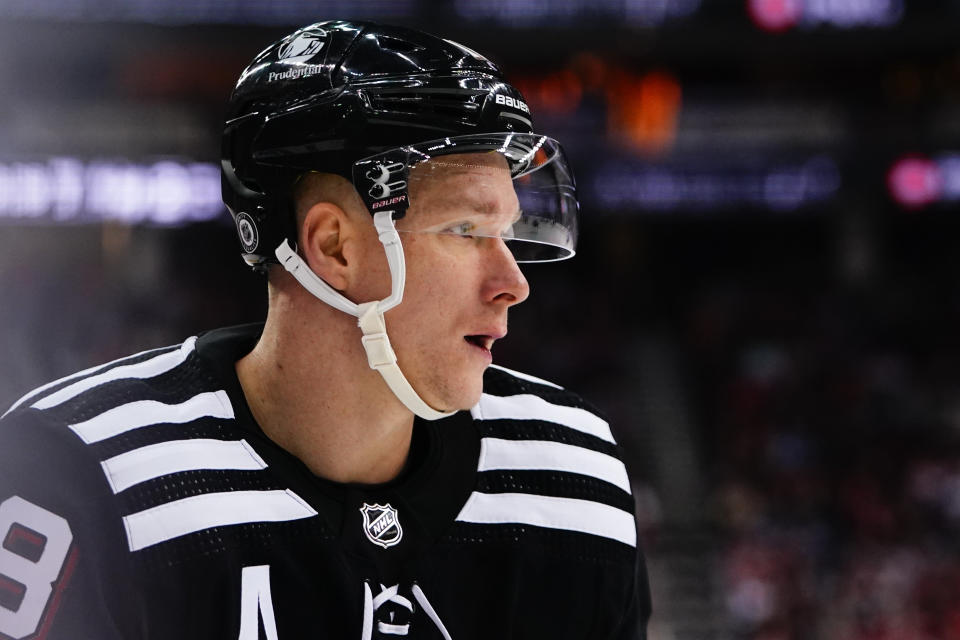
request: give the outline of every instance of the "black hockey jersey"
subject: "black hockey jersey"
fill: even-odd
[[[314,476],[301,462],[266,438],[248,411],[233,365],[256,344],[261,325],[216,330],[173,347],[149,351],[81,372],[35,390],[16,403],[0,423],[0,638],[61,640],[162,639],[278,640],[405,637],[430,639],[643,638],[649,611],[649,596],[642,556],[638,553],[629,481],[608,425],[573,394],[542,380],[497,367],[487,369],[482,400],[472,409],[435,422],[416,420],[408,465],[397,480],[377,486],[336,484]]]

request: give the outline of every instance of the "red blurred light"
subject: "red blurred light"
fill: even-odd
[[[944,182],[942,172],[936,162],[924,156],[916,155],[909,155],[900,158],[893,164],[887,175],[887,185],[893,199],[901,205],[910,209],[917,209],[942,199]]]
[[[783,32],[795,26],[803,13],[802,0],[747,0],[747,10],[752,20],[760,29],[770,32]]]

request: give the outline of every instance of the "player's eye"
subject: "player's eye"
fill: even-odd
[[[446,228],[444,232],[471,238],[476,231],[476,225],[470,222],[462,222]]]

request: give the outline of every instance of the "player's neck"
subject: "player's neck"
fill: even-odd
[[[251,411],[267,436],[301,460],[317,475],[333,481],[372,484],[387,482],[400,474],[407,459],[412,435],[413,415],[392,394],[378,373],[368,367],[355,321],[330,308],[329,322],[300,322],[298,327],[289,326],[290,315],[274,314],[267,322],[263,335],[254,350],[237,363],[236,370]],[[323,327],[323,331],[314,331],[313,327]]]

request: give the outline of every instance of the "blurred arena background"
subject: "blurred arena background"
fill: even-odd
[[[960,640],[960,241],[960,0],[191,0],[0,0],[0,406],[49,379],[135,351],[167,344],[204,329],[260,319],[265,309],[263,281],[245,268],[219,195],[218,154],[223,104],[239,71],[262,47],[299,25],[330,18],[374,19],[417,27],[460,41],[496,59],[524,90],[541,130],[563,141],[576,168],[583,206],[581,249],[575,261],[528,269],[534,295],[512,314],[511,335],[495,353],[496,361],[575,388],[605,410],[628,453],[654,597],[653,639]]]

